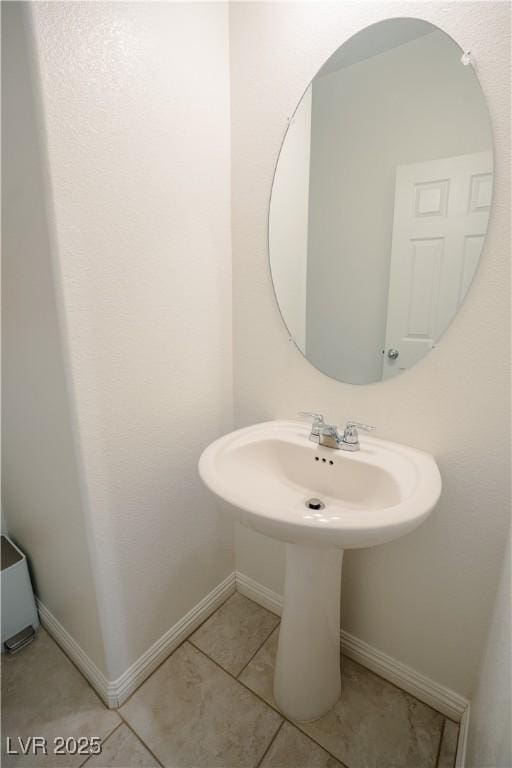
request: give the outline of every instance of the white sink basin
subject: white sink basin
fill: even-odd
[[[202,480],[212,492],[231,505],[240,521],[262,533],[292,543],[306,543],[314,546],[348,548],[366,547],[387,542],[411,531],[427,517],[437,502],[441,489],[441,479],[435,460],[428,454],[409,447],[376,438],[360,436],[361,450],[354,452],[325,448],[309,441],[309,425],[292,421],[272,421],[253,426],[225,435],[210,445],[201,456],[199,470]],[[317,511],[307,508],[306,501],[316,496],[326,507]]]
[[[426,519],[440,497],[441,477],[434,459],[425,452],[376,438],[360,436],[360,451],[351,452],[319,446],[309,440],[310,425],[292,421],[271,421],[233,432],[220,438],[205,449],[198,463],[202,480],[211,491],[228,504],[240,522],[264,534],[288,542],[284,601],[274,684],[274,695],[282,711],[292,719],[303,721],[319,718],[336,702],[341,692],[339,650],[341,568],[344,549],[375,546],[405,535]],[[317,510],[307,506],[310,499],[319,500],[324,507]]]

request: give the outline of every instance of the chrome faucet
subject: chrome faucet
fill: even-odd
[[[373,431],[376,427],[357,422],[348,421],[342,434],[338,430],[337,426],[332,424],[326,424],[322,414],[313,412],[300,412],[300,416],[307,416],[313,418],[309,439],[323,446],[341,450],[356,451],[360,449],[358,429],[362,429],[366,431]]]

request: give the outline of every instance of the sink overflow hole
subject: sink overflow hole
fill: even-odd
[[[316,498],[310,498],[305,502],[305,506],[309,509],[314,510],[320,510],[325,508],[325,505],[320,499]]]
[[[329,465],[332,466],[334,465],[334,461],[333,460],[329,460]],[[315,461],[320,461],[320,457],[316,456],[314,458]],[[327,463],[327,459],[325,458],[323,458],[321,459],[323,463]]]

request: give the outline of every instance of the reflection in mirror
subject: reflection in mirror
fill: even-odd
[[[434,346],[452,320],[469,287],[480,256],[488,222],[492,191],[492,137],[487,107],[471,63],[462,61],[462,50],[450,37],[429,23],[414,19],[392,19],[369,27],[350,39],[333,54],[308,87],[289,125],[276,167],[269,216],[269,244],[272,278],[282,316],[295,343],[311,363],[331,377],[348,383],[367,383],[389,378],[412,366]]]

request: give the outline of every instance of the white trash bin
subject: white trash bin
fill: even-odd
[[[39,625],[39,620],[28,569],[26,557],[19,549],[6,535],[1,534],[1,636],[2,652],[6,651],[12,653],[22,648],[32,640]]]

